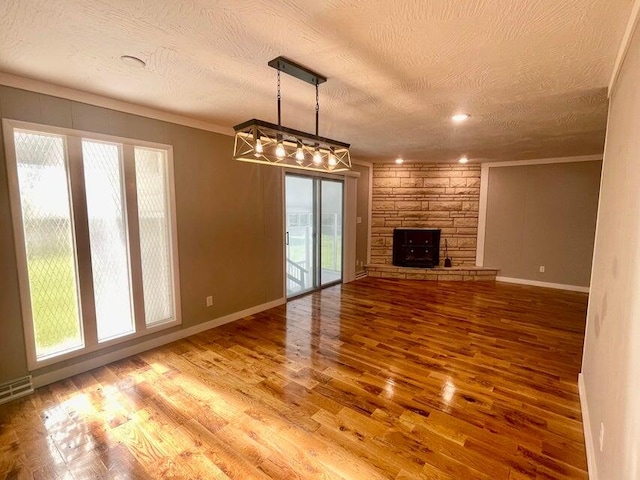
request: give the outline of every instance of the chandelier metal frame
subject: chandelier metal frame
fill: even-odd
[[[302,66],[283,57],[277,57],[267,64],[277,70],[277,97],[278,125],[256,119],[247,121],[235,126],[234,160],[324,172],[343,172],[351,169],[350,144],[319,136],[319,95],[318,86],[326,81],[326,78]],[[316,92],[315,117],[315,134],[300,131],[281,126],[281,105],[280,76],[281,72],[288,74],[315,86]]]

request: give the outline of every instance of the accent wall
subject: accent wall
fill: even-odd
[[[640,29],[636,28],[618,78],[612,91],[604,156],[599,208],[581,379],[581,395],[591,478],[603,480],[635,480],[640,478],[640,81]]]

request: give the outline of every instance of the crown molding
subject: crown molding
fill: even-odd
[[[635,0],[633,5],[628,23],[617,55],[612,74],[608,87],[608,96],[611,97],[623,64],[640,17],[640,0]]]
[[[57,97],[141,116],[171,123],[231,136],[235,134],[233,128],[226,127],[157,109],[78,90],[8,73],[0,72],[0,85]]]
[[[516,166],[537,165],[544,164],[567,163],[575,162],[598,161],[603,160],[603,154],[595,154],[593,155],[574,156],[568,157],[562,157],[539,159],[533,159],[509,161],[503,161],[482,163],[482,167],[505,167]]]

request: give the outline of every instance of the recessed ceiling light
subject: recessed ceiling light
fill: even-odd
[[[122,62],[129,66],[139,68],[143,68],[147,65],[146,64],[143,60],[137,57],[129,55],[122,55],[120,58]]]
[[[466,164],[468,162],[468,158],[466,156],[462,156],[458,161],[462,164]]]
[[[395,163],[398,164],[402,164],[404,162],[403,158],[399,157],[397,159],[396,157]]]
[[[456,114],[451,117],[451,120],[456,123],[461,123],[469,119],[470,117],[470,115],[465,113],[460,113],[462,114]]]

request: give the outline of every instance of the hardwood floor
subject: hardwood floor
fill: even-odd
[[[39,389],[31,396],[0,407],[0,478],[128,478],[423,479],[587,479],[577,380],[581,360],[587,295],[509,284],[448,282],[444,283],[365,279],[294,300],[283,306]]]

